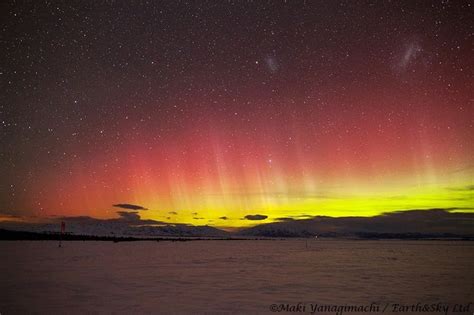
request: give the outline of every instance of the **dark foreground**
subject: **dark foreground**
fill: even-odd
[[[449,306],[448,314],[472,314],[474,307],[467,304],[474,300],[474,243],[458,241],[373,241],[311,240],[307,245],[305,240],[245,241],[224,242],[207,240],[191,242],[63,242],[61,249],[54,241],[6,241],[0,242],[0,272],[2,276],[0,283],[0,313],[5,314],[46,313],[50,314],[117,313],[124,314],[147,313],[271,313],[276,310],[282,314],[311,313],[312,306],[315,314],[336,314],[333,309],[322,309],[322,305],[342,306],[346,305],[372,306],[371,314],[377,314],[375,307],[385,308],[385,314],[422,314],[417,312],[411,312],[409,307],[427,304],[434,309],[423,314],[443,314],[441,306]],[[462,306],[466,306],[466,312],[454,313]]]

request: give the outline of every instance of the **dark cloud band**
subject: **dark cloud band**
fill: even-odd
[[[247,215],[243,218],[245,219],[250,220],[264,220],[268,218],[268,216],[266,215],[254,214],[256,215]]]
[[[113,207],[115,207],[130,210],[148,210],[148,209],[142,206],[131,204],[114,204]]]

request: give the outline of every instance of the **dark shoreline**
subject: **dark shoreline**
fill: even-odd
[[[145,241],[166,241],[170,242],[203,241],[208,241],[263,240],[280,240],[291,239],[314,240],[314,237],[304,237],[272,236],[244,237],[237,235],[230,237],[194,236],[188,236],[184,235],[172,236],[141,237],[127,236],[107,236],[64,234],[49,232],[42,233],[38,232],[19,231],[0,229],[0,241],[94,241],[124,242]],[[454,241],[474,241],[474,237],[470,236],[463,236],[448,234],[435,235],[429,234],[417,234],[409,233],[405,234],[395,233],[358,233],[354,235],[322,235],[317,239],[326,240],[358,240],[362,241],[375,240],[409,240]]]
[[[259,238],[220,237],[212,237],[174,236],[141,237],[123,236],[107,236],[85,235],[78,235],[66,233],[62,235],[58,233],[47,232],[43,233],[38,232],[18,231],[0,229],[0,241],[13,240],[50,241],[99,241],[122,242],[145,241],[178,241],[182,242],[186,241],[221,240],[254,240]],[[262,240],[269,239],[264,237]]]

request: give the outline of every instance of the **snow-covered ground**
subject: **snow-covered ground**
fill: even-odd
[[[474,300],[474,243],[441,241],[351,241],[310,240],[307,249],[305,240],[155,242],[114,243],[110,242],[64,242],[61,249],[54,241],[0,241],[0,314],[45,313],[121,313],[125,314],[146,313],[270,313],[270,305],[276,303],[362,304],[379,303],[467,303]]]

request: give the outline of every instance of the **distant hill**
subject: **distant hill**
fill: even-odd
[[[64,217],[55,219],[51,222],[41,223],[34,223],[10,221],[0,222],[0,228],[12,231],[20,231],[42,233],[50,233],[59,232],[61,220],[66,223],[66,231],[71,234],[78,235],[110,236],[111,237],[159,237],[157,236],[170,237],[227,237],[230,233],[210,226],[197,226],[185,224],[171,224],[150,220],[133,219],[133,220],[123,218],[113,219],[99,219],[88,217]]]
[[[143,220],[134,212],[122,213],[119,218],[109,219],[99,219],[88,217],[58,217],[42,223],[30,223],[22,221],[6,221],[0,222],[0,229],[28,233],[37,233],[41,235],[40,239],[56,238],[61,222],[65,222],[68,235],[73,236],[89,237],[130,238],[139,239],[159,237],[185,237],[189,238],[196,237],[218,238],[241,237],[249,238],[270,237],[334,237],[372,239],[391,238],[408,239],[451,238],[474,239],[474,213],[458,213],[443,209],[430,209],[428,210],[413,210],[387,213],[372,217],[339,217],[315,216],[307,219],[281,218],[276,222],[258,225],[231,233],[208,225],[199,226],[184,224],[173,224],[152,220]],[[23,239],[35,239],[36,235],[20,234],[15,234]],[[13,234],[4,232],[0,239],[11,239]]]
[[[139,236],[168,236],[201,237],[205,236],[220,237],[226,237],[230,235],[228,232],[209,226],[200,226],[186,225],[183,224],[179,225],[150,226],[134,227],[130,235]]]
[[[264,224],[238,231],[239,235],[246,236],[271,237],[312,237],[316,236],[337,237],[376,238],[474,238],[474,213],[454,213],[441,209],[432,209],[430,210],[416,210],[388,213],[373,217],[342,217],[338,218],[319,216],[308,219],[298,220],[290,218],[281,218],[279,222]]]

